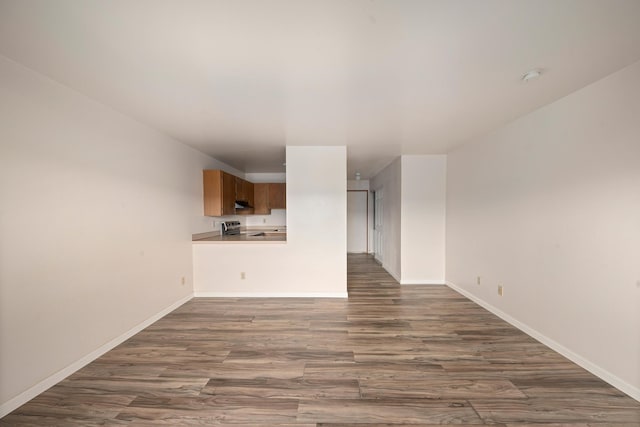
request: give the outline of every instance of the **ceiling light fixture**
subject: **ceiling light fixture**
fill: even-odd
[[[539,69],[532,69],[524,74],[521,79],[521,80],[525,82],[525,83],[531,81],[529,80],[534,80],[538,78],[542,75],[542,71]]]

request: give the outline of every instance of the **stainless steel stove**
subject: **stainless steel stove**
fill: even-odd
[[[223,221],[221,224],[221,234],[224,235],[235,235],[240,234],[240,222],[238,221]]]

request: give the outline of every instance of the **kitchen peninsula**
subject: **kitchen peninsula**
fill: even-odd
[[[347,298],[346,277],[346,148],[342,146],[321,147],[286,146],[286,194],[286,204],[272,206],[271,217],[254,214],[241,215],[237,212],[226,215],[208,215],[215,224],[209,235],[195,235],[192,248],[194,296],[199,297],[306,297]],[[261,232],[270,233],[275,229],[287,232],[282,236],[251,236]],[[230,238],[220,236],[239,225],[238,235]],[[254,175],[245,174],[244,179],[256,185],[259,181]],[[258,205],[254,192],[254,208]],[[269,190],[269,197],[276,194]],[[263,181],[275,179],[264,177]]]
[[[220,243],[224,244],[243,243],[286,243],[287,238],[286,227],[253,227],[242,230],[239,234],[224,235],[219,232],[214,232],[195,234],[192,240],[194,244],[199,244]]]

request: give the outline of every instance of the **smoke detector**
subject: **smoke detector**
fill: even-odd
[[[521,78],[521,80],[525,83],[538,78],[542,75],[542,71],[539,69],[532,69],[524,74]]]

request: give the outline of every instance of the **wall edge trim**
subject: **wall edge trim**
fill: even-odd
[[[444,280],[440,279],[431,279],[417,280],[411,279],[413,280],[401,280],[400,283],[402,285],[444,285],[446,284]]]
[[[382,267],[400,284],[401,284],[401,280],[400,275],[395,272],[383,263],[382,262]]]
[[[533,328],[509,315],[492,305],[481,299],[450,281],[446,281],[446,285],[455,291],[461,294],[513,326],[565,357],[634,399],[640,402],[640,389],[632,385],[601,367],[593,363],[554,340],[539,332]]]
[[[193,294],[189,294],[138,324],[132,328],[111,340],[74,362],[27,389],[21,393],[0,405],[0,418],[5,416],[50,388],[112,349],[176,309],[193,298]]]
[[[271,293],[257,292],[226,292],[204,291],[194,291],[194,297],[201,298],[348,298],[348,293],[346,292],[329,293],[321,292],[295,293],[296,292],[288,293],[281,293],[275,292]]]

